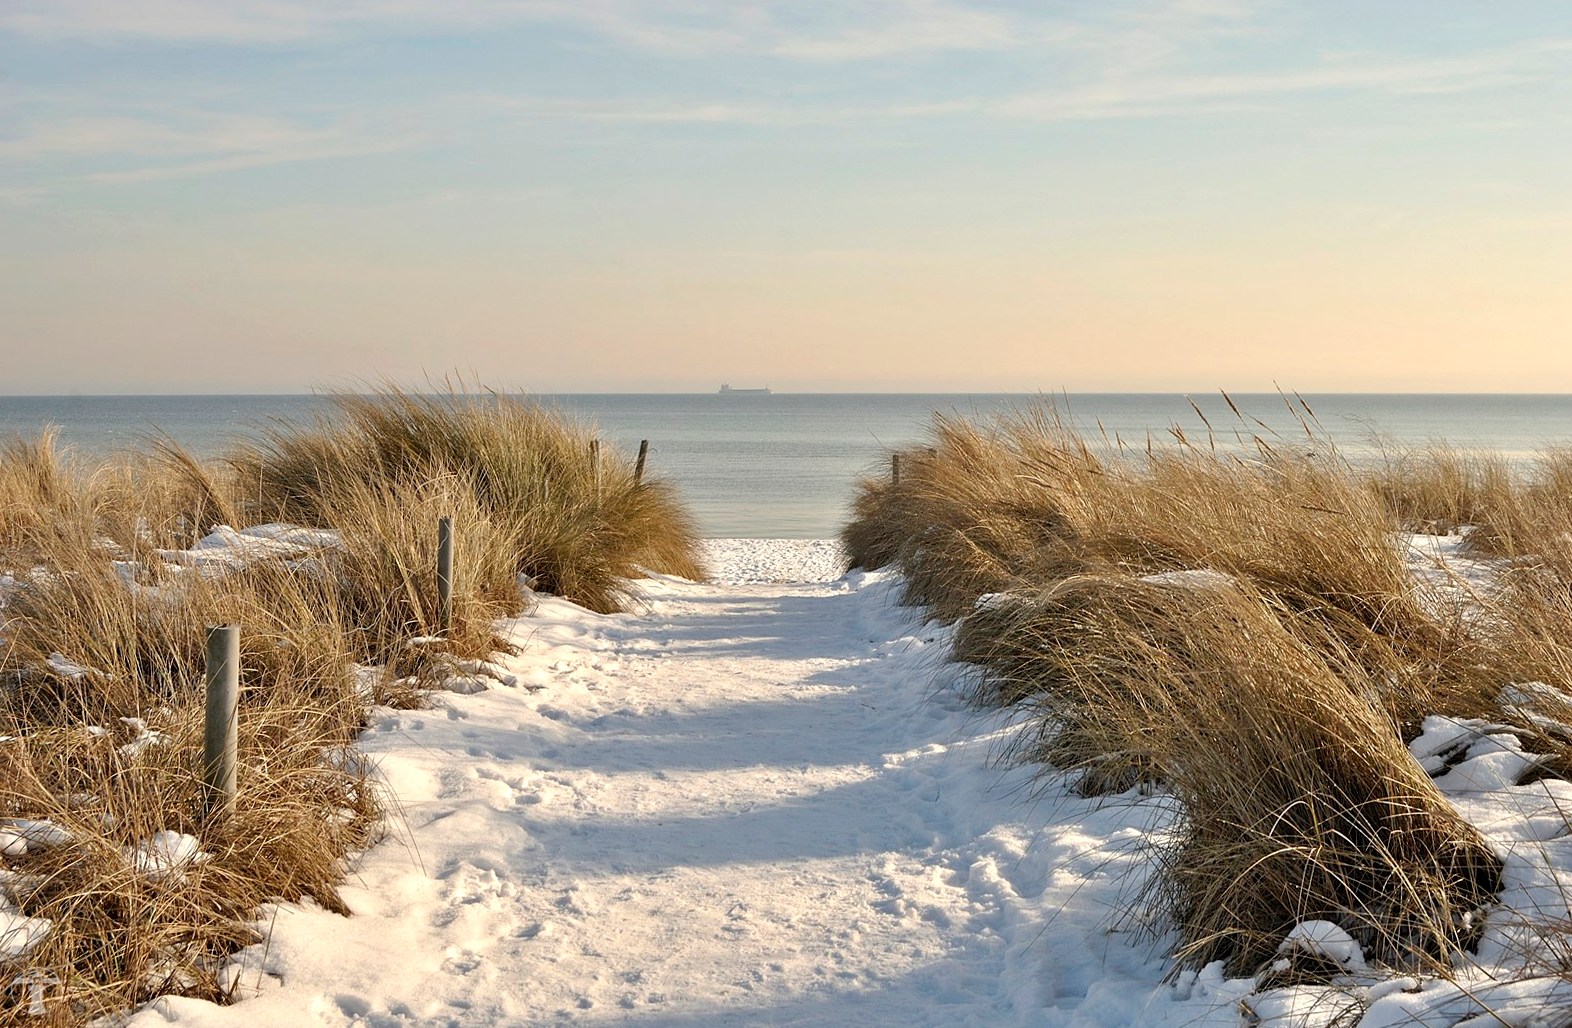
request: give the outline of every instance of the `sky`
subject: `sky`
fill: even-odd
[[[335,0],[0,0],[0,393],[292,392],[385,379],[413,382],[454,373],[496,388],[542,392],[713,391],[722,383],[797,391],[1459,391],[1572,392],[1572,5],[1561,0],[1077,0]]]

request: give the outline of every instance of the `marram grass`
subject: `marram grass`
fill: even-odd
[[[702,579],[696,525],[669,483],[656,479],[635,483],[632,461],[612,447],[596,444],[592,430],[520,397],[491,393],[418,395],[390,387],[371,395],[335,394],[336,413],[307,426],[280,424],[230,458],[243,508],[262,518],[333,528],[343,498],[369,486],[393,496],[443,480],[462,486],[513,556],[513,569],[538,587],[604,613],[620,608],[627,580],[646,570]]]
[[[1539,775],[1572,769],[1572,534],[1572,461],[1554,450],[1528,471],[1438,445],[1355,467],[1320,435],[1306,406],[1303,443],[1236,433],[1234,446],[1198,445],[1176,430],[1174,444],[1133,449],[1083,437],[1047,405],[985,423],[938,415],[928,440],[899,454],[900,476],[873,474],[860,482],[843,539],[854,566],[898,569],[907,601],[957,625],[954,656],[975,665],[974,698],[981,704],[1015,706],[1025,725],[1005,758],[1046,763],[1090,793],[1161,787],[1183,801],[1182,829],[1156,853],[1158,869],[1146,899],[1177,936],[1177,967],[1224,960],[1233,974],[1265,969],[1286,931],[1303,919],[1328,919],[1347,929],[1374,959],[1392,966],[1444,970],[1471,945],[1500,884],[1501,863],[1435,788],[1404,746],[1427,714],[1481,717],[1514,725],[1539,756]],[[1467,531],[1465,550],[1491,563],[1489,586],[1417,564],[1405,552],[1404,531]]]
[[[490,623],[521,608],[526,584],[607,612],[625,600],[628,579],[648,570],[701,577],[693,520],[668,482],[634,482],[631,461],[608,445],[589,446],[594,433],[516,396],[454,394],[425,397],[390,388],[369,396],[338,396],[337,415],[308,425],[274,425],[263,441],[214,462],[198,461],[167,439],[101,467],[79,465],[57,449],[53,434],[0,444],[0,574],[7,577],[0,615],[0,818],[46,819],[69,833],[70,843],[0,857],[3,900],[53,926],[28,959],[59,974],[49,1009],[56,1022],[82,1024],[164,993],[227,999],[226,961],[237,948],[258,941],[252,924],[259,906],[275,896],[344,910],[336,890],[350,857],[378,835],[382,806],[375,779],[352,745],[373,704],[415,702],[411,682],[441,666],[410,639],[438,633],[435,571],[437,518],[454,517],[457,554],[452,629],[440,647],[457,656],[487,656],[497,645]],[[200,781],[204,631],[219,622],[242,625],[238,803],[232,818],[204,819]],[[219,572],[166,564],[157,551],[186,549],[220,523],[239,527],[277,519],[334,529],[340,542],[303,558],[261,560]],[[159,832],[191,834],[210,857],[167,876],[136,869],[134,847]]]

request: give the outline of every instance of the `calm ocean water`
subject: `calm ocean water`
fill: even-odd
[[[599,425],[604,436],[631,450],[645,437],[651,440],[651,469],[675,480],[691,502],[707,535],[823,538],[834,534],[846,515],[855,476],[882,464],[888,449],[919,440],[933,410],[981,416],[1033,403],[1030,395],[870,394],[672,395],[547,395],[536,399]],[[164,432],[201,455],[213,455],[274,419],[302,419],[330,406],[317,396],[0,397],[0,437],[36,434],[45,423],[59,426],[61,440],[81,456],[98,457],[141,446],[152,433]],[[1339,394],[1305,396],[1321,425],[1353,458],[1373,453],[1378,438],[1414,444],[1444,439],[1460,446],[1496,449],[1523,459],[1542,446],[1572,441],[1572,395]],[[1182,394],[1074,394],[1057,398],[1058,406],[1088,433],[1143,447],[1148,436],[1166,440],[1169,426],[1178,425],[1194,440],[1206,440],[1206,428]],[[1305,437],[1280,396],[1234,395],[1239,407],[1297,445]],[[1224,442],[1238,421],[1219,395],[1194,397]]]

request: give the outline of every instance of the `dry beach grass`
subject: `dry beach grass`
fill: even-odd
[[[1302,920],[1333,920],[1387,967],[1444,972],[1472,944],[1501,880],[1501,861],[1450,805],[1406,747],[1430,713],[1510,724],[1548,776],[1572,771],[1572,457],[1553,452],[1525,473],[1490,457],[1433,447],[1355,468],[1320,440],[1305,408],[1305,441],[1237,435],[1130,449],[1079,433],[1047,406],[987,424],[940,415],[926,444],[901,453],[900,476],[863,480],[843,539],[858,566],[898,568],[907,599],[956,624],[955,655],[976,665],[974,700],[1018,710],[1024,727],[1009,756],[1067,773],[1086,794],[1164,788],[1186,811],[1133,915],[1175,935],[1176,968],[1217,962],[1267,984],[1313,979],[1335,968],[1275,965],[1283,934]],[[0,904],[53,925],[29,961],[64,971],[58,1015],[78,1023],[166,991],[224,999],[226,954],[254,939],[254,912],[272,896],[336,906],[345,858],[377,835],[380,797],[350,745],[374,702],[406,702],[442,659],[490,654],[492,621],[521,604],[520,578],[605,612],[644,569],[698,577],[694,528],[667,484],[635,481],[630,461],[604,446],[591,461],[593,432],[515,398],[487,394],[428,397],[388,390],[338,398],[336,415],[308,425],[280,425],[219,463],[200,462],[166,440],[109,468],[77,468],[44,437],[0,447],[0,569],[13,572],[0,609],[0,823],[49,822],[60,838],[33,837],[4,857]],[[203,626],[243,623],[240,805],[231,820],[204,821],[199,774]],[[332,529],[333,545],[220,567],[175,560],[214,525],[273,521]],[[1462,527],[1489,584],[1414,564],[1398,533]],[[451,632],[438,647],[410,642],[436,633],[434,524],[453,515],[462,561]],[[159,832],[191,834],[208,858],[168,867],[138,851]]]
[[[1243,413],[1228,445],[1175,433],[1173,444],[1134,449],[1078,433],[1048,406],[981,424],[938,415],[927,444],[899,454],[900,475],[862,480],[843,540],[856,567],[896,567],[906,583],[905,599],[956,625],[955,656],[976,665],[974,700],[1018,709],[1024,727],[1006,756],[1067,771],[1087,794],[1157,782],[1184,803],[1183,830],[1161,851],[1149,901],[1177,934],[1176,967],[1223,960],[1232,974],[1267,969],[1285,932],[1304,919],[1332,920],[1387,966],[1444,970],[1478,935],[1478,913],[1500,887],[1501,864],[1475,831],[1456,814],[1405,747],[1427,714],[1480,717],[1511,725],[1537,757],[1538,775],[1568,769],[1572,683],[1572,547],[1572,461],[1556,452],[1525,474],[1492,457],[1435,447],[1355,468],[1319,434],[1310,408],[1301,406],[1304,439],[1261,438]],[[1433,567],[1417,573],[1401,541],[1401,531],[1472,526],[1468,551],[1490,561],[1488,587]]]
[[[223,1000],[234,985],[224,973],[227,954],[255,940],[255,911],[270,898],[306,899],[335,910],[346,858],[376,837],[381,813],[376,787],[350,745],[375,702],[410,702],[412,675],[441,672],[434,654],[485,658],[494,647],[490,623],[522,605],[521,578],[603,611],[617,608],[627,579],[647,569],[700,577],[692,520],[665,482],[635,482],[629,460],[605,446],[591,465],[591,433],[521,399],[493,394],[423,397],[388,388],[371,396],[338,396],[339,416],[307,426],[275,425],[263,441],[214,464],[197,461],[167,440],[109,467],[78,467],[56,450],[50,434],[0,447],[0,571],[10,572],[0,614],[0,829],[9,832],[0,880],[0,911],[48,920],[51,928],[25,959],[59,977],[50,1017],[76,1024],[168,991]],[[204,819],[200,776],[204,626],[242,625],[239,797],[232,817]],[[179,554],[216,525],[285,520],[334,530],[336,542],[303,552],[220,564],[193,563]],[[410,647],[411,639],[436,634],[435,527],[439,515],[454,516],[458,555],[452,631],[441,643]],[[160,833],[191,835],[205,858],[163,861],[146,845]]]
[[[635,482],[633,463],[612,448],[595,445],[593,429],[520,399],[492,393],[424,396],[390,388],[369,396],[339,394],[336,414],[312,426],[280,426],[230,458],[242,507],[261,519],[337,528],[345,501],[367,488],[395,494],[441,482],[466,494],[499,538],[497,551],[511,554],[512,570],[533,579],[539,588],[603,613],[620,608],[623,583],[646,568],[693,578],[704,577],[695,554],[698,531],[670,484],[659,480]]]

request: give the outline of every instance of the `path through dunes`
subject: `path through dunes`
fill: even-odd
[[[440,1024],[549,1023],[901,1025],[1119,1023],[1234,1021],[1227,996],[1205,1004],[1158,982],[1163,967],[1151,940],[1107,929],[1110,910],[1143,875],[1140,844],[1162,807],[1068,799],[1022,802],[1028,774],[990,768],[991,724],[961,706],[942,656],[944,630],[893,604],[890,584],[873,576],[795,584],[648,582],[640,613],[601,617],[550,597],[506,628],[521,653],[505,662],[518,681],[473,694],[437,694],[428,710],[384,712],[362,739],[398,800],[388,839],[365,856],[344,892],[354,918],[288,905],[271,912],[271,937],[237,964],[248,1000],[231,1008],[164,998],[134,1017],[132,1024]]]

